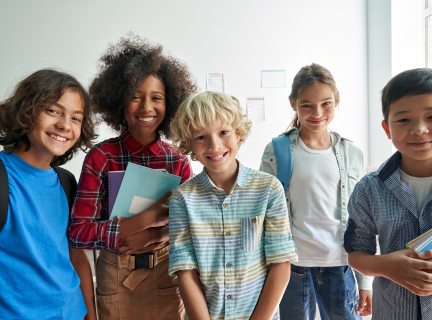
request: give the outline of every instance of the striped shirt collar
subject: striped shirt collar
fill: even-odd
[[[124,143],[124,144],[129,151],[129,152],[133,154],[141,151],[145,148],[146,148],[153,153],[153,154],[158,155],[161,153],[161,149],[164,147],[162,142],[160,138],[157,139],[152,143],[146,146],[144,146],[134,139],[129,133],[127,128],[124,128],[120,136],[120,138]]]
[[[231,190],[233,190],[237,185],[242,187],[246,185],[248,174],[248,169],[242,165],[240,161],[236,160],[239,164],[239,169],[237,177],[235,182]],[[201,173],[197,176],[200,181],[201,182],[203,191],[207,191],[211,188],[213,187],[219,189],[208,176],[204,167]]]

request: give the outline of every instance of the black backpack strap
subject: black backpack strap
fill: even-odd
[[[2,160],[0,158],[0,232],[6,223],[8,211],[9,194],[9,190],[8,177],[6,169]]]
[[[53,168],[56,172],[60,180],[60,182],[65,193],[68,201],[69,207],[69,217],[71,212],[71,211],[73,204],[74,198],[76,191],[77,187],[77,183],[75,179],[75,177],[72,173],[65,169],[60,167],[53,167]]]

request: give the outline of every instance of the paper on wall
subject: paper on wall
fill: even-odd
[[[253,122],[260,122],[265,121],[265,113],[264,98],[248,98],[247,101],[246,106],[247,118]]]
[[[224,93],[224,80],[223,73],[207,73],[207,91],[212,91],[217,92]]]
[[[285,88],[286,86],[286,74],[285,70],[262,70],[261,73],[261,87],[264,88]]]

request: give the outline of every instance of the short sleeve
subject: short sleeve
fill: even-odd
[[[348,253],[354,251],[365,251],[372,255],[376,254],[376,236],[378,233],[372,214],[371,205],[371,199],[372,191],[370,187],[369,176],[365,176],[357,183],[351,196],[348,204],[349,220],[347,229],[344,238],[344,245],[345,249]]]
[[[174,276],[177,271],[196,269],[199,271],[198,265],[192,241],[189,220],[185,203],[181,199],[181,194],[176,190],[173,194],[170,200],[169,213],[169,240],[170,244],[169,261],[169,267],[168,272],[170,276]]]
[[[280,263],[288,261],[294,262],[298,260],[297,251],[291,234],[289,217],[285,197],[281,183],[274,177],[272,185],[272,191],[270,194],[265,215],[265,253],[267,265],[274,263]]]
[[[259,170],[270,174],[276,177],[277,175],[277,168],[276,157],[274,152],[273,143],[271,142],[267,144],[267,145],[262,156],[261,162]]]

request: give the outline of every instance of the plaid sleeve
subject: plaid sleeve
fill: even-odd
[[[170,245],[169,260],[169,267],[168,272],[170,276],[174,276],[177,271],[195,269],[199,270],[197,260],[193,246],[189,221],[185,204],[180,201],[178,191],[175,191],[170,199],[169,214],[169,241]]]
[[[180,184],[184,183],[185,182],[190,179],[193,175],[192,167],[188,156],[182,156],[181,163],[181,167],[180,172],[181,180]]]
[[[107,205],[108,198],[106,182],[106,156],[101,148],[97,147],[91,150],[85,158],[75,200],[71,214],[71,223],[68,229],[68,236],[71,243],[72,247],[80,249],[114,249],[118,248],[119,241],[118,237],[120,224],[120,220],[109,220]]]
[[[265,216],[265,252],[267,265],[274,263],[280,263],[288,261],[298,261],[297,251],[290,230],[290,225],[286,201],[282,185],[275,177],[272,184],[272,190],[268,200]]]
[[[369,176],[364,176],[356,185],[352,194],[351,195],[348,206],[349,218],[348,226],[344,236],[344,247],[347,252],[358,251],[365,251],[372,255],[376,254],[376,236],[378,232],[375,222],[372,216],[371,204],[370,200],[372,193],[368,182]]]

